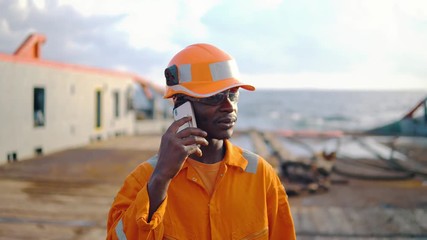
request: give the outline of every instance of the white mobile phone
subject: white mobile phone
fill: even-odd
[[[188,101],[173,110],[173,116],[175,121],[187,116],[191,116],[193,121],[187,122],[179,128],[177,132],[179,132],[186,128],[191,127],[197,127],[196,121],[193,109],[191,104],[192,103]]]

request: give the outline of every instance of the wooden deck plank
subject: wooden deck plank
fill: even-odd
[[[417,235],[422,233],[423,231],[419,225],[417,223],[414,212],[410,210],[406,209],[385,209],[385,212],[389,214],[391,217],[391,222],[395,223],[396,227],[397,225],[396,233],[401,234],[412,234]]]
[[[327,207],[332,224],[333,222],[334,231],[336,234],[340,233],[344,235],[351,235],[355,234],[351,225],[348,218],[344,208],[334,207]]]
[[[328,215],[328,209],[321,207],[310,207],[311,211],[310,212],[311,216],[314,221],[317,228],[316,230],[320,233],[329,235],[334,233],[334,228],[333,223],[330,219]]]
[[[310,209],[306,207],[301,207],[299,208],[300,218],[299,216],[300,222],[300,226],[298,230],[298,232],[314,232],[317,230],[316,227],[315,223],[313,220],[311,215],[310,214]]]
[[[301,216],[300,209],[302,208],[298,207],[293,207],[292,209],[291,207],[291,212],[294,223],[295,229],[296,231],[300,231],[301,229]]]
[[[415,218],[416,223],[423,229],[423,232],[427,232],[427,209],[423,208],[419,208],[414,210],[413,210]]]
[[[372,233],[371,226],[365,221],[364,217],[360,214],[360,209],[356,208],[347,208],[345,212],[346,212],[347,219],[349,220],[349,224],[350,224],[352,228],[352,232],[357,233],[361,235],[371,235]]]

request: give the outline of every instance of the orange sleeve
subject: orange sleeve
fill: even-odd
[[[284,187],[281,182],[277,175],[271,167],[271,171],[268,171],[271,178],[271,183],[267,190],[268,217],[269,225],[269,238],[274,240],[279,239],[284,239],[295,240],[296,236],[293,219],[291,213],[287,195],[285,191]]]
[[[147,222],[149,207],[149,197],[147,189],[147,184],[149,176],[147,169],[149,167],[143,164],[135,171],[127,177],[122,187],[116,197],[109,212],[107,227],[107,239],[162,239],[164,230],[162,221],[165,213],[167,202],[167,197],[162,203],[153,215],[151,221]],[[140,173],[139,178],[134,177],[138,172]],[[137,179],[147,179],[142,183]]]

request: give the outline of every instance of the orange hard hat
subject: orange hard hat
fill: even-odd
[[[167,89],[164,98],[169,98],[176,94],[183,94],[198,98],[203,98],[211,96],[231,88],[240,87],[251,91],[255,90],[254,86],[243,83],[238,80],[238,69],[235,61],[230,55],[214,46],[209,44],[195,44],[187,47],[175,55],[169,63],[165,71],[165,75],[167,84]]]

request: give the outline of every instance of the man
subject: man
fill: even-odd
[[[158,154],[140,165],[129,175],[114,201],[109,214],[107,239],[295,239],[294,227],[285,190],[274,170],[266,161],[257,155],[233,145],[228,139],[232,136],[234,125],[237,119],[238,88],[254,91],[254,87],[240,82],[237,77],[237,67],[231,56],[216,47],[206,44],[195,44],[186,48],[174,56],[165,72],[167,88],[164,98],[173,98],[176,107],[189,100],[193,107],[198,128],[190,127],[178,132],[179,127],[190,121],[192,117],[186,117],[172,123],[162,137]]]

